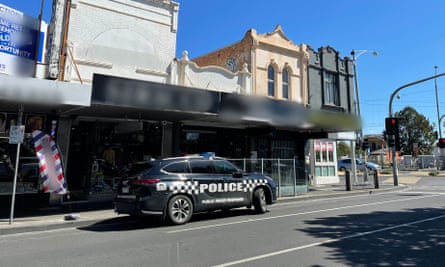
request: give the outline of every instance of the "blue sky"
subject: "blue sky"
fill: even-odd
[[[259,0],[225,0],[221,1],[197,0],[177,0],[180,4],[179,14],[179,27],[177,35],[177,56],[181,57],[182,51],[188,50],[190,59],[241,40],[249,29],[254,28],[259,33],[272,32],[277,24],[280,24],[285,34],[296,44],[307,44],[316,49],[322,46],[330,46],[339,51],[342,57],[349,56],[352,49],[377,51],[379,56],[374,56],[370,53],[364,53],[357,60],[357,67],[359,82],[361,110],[365,134],[381,133],[384,129],[384,119],[388,114],[389,99],[392,92],[401,86],[434,75],[435,71],[434,66],[438,66],[437,73],[445,73],[445,0],[350,0],[322,1],[284,0],[279,1]],[[399,99],[393,99],[393,112],[399,111],[406,106],[411,106],[437,126],[437,116],[434,79],[402,90]],[[31,16],[38,17],[41,0],[1,0],[1,3],[19,10]],[[437,78],[437,85],[439,97],[440,116],[445,114],[445,77]],[[51,10],[51,0],[45,0],[44,20],[49,21]]]

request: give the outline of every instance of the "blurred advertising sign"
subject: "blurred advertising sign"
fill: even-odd
[[[16,126],[14,125],[10,127],[9,142],[11,144],[15,144],[22,143],[24,138],[25,126]]]
[[[2,4],[0,4],[0,73],[12,75],[31,76],[34,74],[35,60],[42,60],[42,51],[43,45],[39,46],[39,50],[36,49],[37,45],[37,40],[40,40],[40,44],[44,43],[46,30],[45,27],[41,27],[45,30],[43,31],[38,38],[39,26],[39,20]],[[36,52],[39,54],[36,58]]]

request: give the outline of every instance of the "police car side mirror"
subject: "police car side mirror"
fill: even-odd
[[[242,178],[243,177],[243,173],[241,172],[235,172],[231,175],[235,178]]]

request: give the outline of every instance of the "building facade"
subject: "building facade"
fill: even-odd
[[[234,72],[243,70],[243,66],[247,63],[247,70],[252,74],[252,80],[250,94],[258,96],[266,96],[273,99],[293,101],[304,105],[308,103],[307,85],[308,81],[307,69],[308,57],[307,45],[296,45],[289,39],[285,35],[281,27],[278,24],[272,33],[258,34],[255,29],[248,30],[242,40],[238,42],[196,58],[192,59],[198,66],[206,66],[213,65],[222,67]]]
[[[320,110],[342,114],[355,114],[354,82],[352,61],[347,57],[341,58],[340,53],[328,45],[327,47],[321,47],[317,50],[310,48],[308,50],[309,57],[308,66],[308,85],[309,105],[311,109]],[[339,132],[328,134],[329,139],[323,140],[310,140],[311,154],[313,155],[310,170],[313,184],[335,183],[339,182],[337,166],[336,147],[331,144],[338,140],[355,140],[355,134],[352,132]]]
[[[53,29],[59,29],[62,34],[61,38],[57,40],[52,40],[51,47],[59,47],[68,53],[60,53],[60,50],[54,49],[52,53],[59,53],[59,60],[55,62],[60,66],[58,78],[70,82],[92,83],[93,73],[98,73],[122,77],[166,83],[168,75],[168,67],[175,56],[176,50],[176,35],[178,24],[178,14],[179,6],[176,2],[170,1],[149,0],[144,2],[127,0],[111,1],[102,0],[82,1],[73,0],[64,6],[62,1],[56,1],[55,6],[59,5],[58,9],[66,11],[57,13],[53,20],[60,24]],[[62,16],[62,19],[56,16]]]
[[[316,126],[304,127],[308,121],[302,120],[288,126],[285,132],[292,133],[289,140],[285,140],[287,149],[293,152],[286,156],[293,156],[305,154],[309,159],[308,169],[313,184],[334,183],[339,181],[335,148],[336,132],[342,132],[340,124],[347,124],[346,117],[339,120],[330,118],[328,114],[336,114],[355,115],[355,109],[352,65],[352,61],[347,57],[341,58],[339,52],[330,47],[320,47],[317,52],[307,45],[296,45],[286,37],[281,27],[278,24],[272,33],[259,34],[253,29],[249,30],[241,41],[211,52],[192,60],[201,67],[210,66],[219,66],[235,73],[241,70],[243,64],[251,74],[251,88],[244,88],[244,91],[256,96],[261,96],[276,100],[294,103],[302,106],[305,110],[326,112],[321,117]],[[297,149],[293,144],[300,146],[308,142],[305,150]],[[331,136],[331,139],[312,139],[318,136],[325,138]],[[356,139],[354,135],[347,134],[351,140]],[[300,133],[294,136],[296,130]],[[294,117],[299,115],[295,112]],[[331,123],[337,125],[332,127]],[[295,143],[296,139],[301,141]]]
[[[339,52],[329,46],[320,48],[316,51],[311,48],[308,49],[309,58],[308,67],[309,82],[308,89],[310,97],[309,102],[311,109],[329,110],[342,113],[355,114],[356,112],[355,108],[352,61],[347,57],[341,58]]]
[[[180,59],[175,58],[177,21],[179,4],[168,0],[149,0],[144,2],[127,0],[107,1],[95,0],[90,1],[53,1],[54,10],[49,32],[48,78],[56,81],[40,80],[23,88],[25,99],[14,96],[5,100],[4,111],[14,113],[24,104],[25,113],[40,115],[57,122],[57,140],[64,160],[68,185],[73,196],[83,198],[101,194],[112,194],[121,169],[128,163],[155,158],[210,151],[227,158],[252,160],[258,165],[259,159],[294,159],[292,172],[287,172],[286,185],[294,188],[293,193],[299,190],[307,190],[308,169],[307,160],[312,154],[308,140],[327,138],[329,133],[355,130],[358,124],[353,110],[347,103],[350,87],[344,86],[342,59],[338,61],[337,75],[338,102],[329,102],[322,92],[323,83],[317,90],[315,81],[327,75],[311,75],[311,50],[305,45],[295,45],[285,35],[278,25],[272,33],[259,34],[250,29],[239,43],[191,60],[185,51]],[[31,95],[41,91],[43,87],[52,88],[55,97],[68,90],[72,92],[43,105],[37,105]],[[22,82],[17,78],[7,77],[0,90],[10,91]],[[322,141],[319,151],[331,151],[332,143]],[[283,162],[264,167],[272,172],[283,167]],[[326,63],[320,67],[327,69],[333,66]],[[83,99],[80,104],[73,99]],[[50,123],[42,130],[49,130]]]

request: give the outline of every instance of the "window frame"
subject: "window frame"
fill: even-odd
[[[289,78],[289,70],[286,68],[284,68],[282,74],[282,98],[285,99],[289,99],[289,89],[290,85]]]
[[[271,65],[269,65],[267,69],[267,96],[270,97],[275,97],[276,95],[276,72],[275,68]]]
[[[187,161],[180,161],[176,162],[173,162],[163,167],[162,170],[168,173],[175,173],[173,174],[180,173],[189,173],[191,172],[189,164]],[[171,167],[175,165],[180,165],[178,164],[183,164],[184,168],[182,172],[180,172],[169,170],[169,167]]]
[[[338,74],[333,72],[329,72],[327,70],[324,74],[323,81],[323,101],[325,105],[340,106],[339,95],[339,83]]]
[[[217,160],[213,161],[215,172],[218,174],[229,174],[231,175],[237,172],[240,172],[240,170],[234,165],[229,162],[222,160]],[[225,171],[221,171],[222,169],[226,170],[228,169],[232,170],[229,172]],[[231,168],[226,168],[229,167]]]
[[[190,166],[190,173],[193,174],[204,174],[208,175],[212,174],[216,174],[216,171],[212,161],[210,160],[193,160],[189,162]],[[193,165],[197,165],[199,164],[203,165],[204,163],[207,167],[206,168],[207,172],[195,172],[193,169],[197,167]]]

